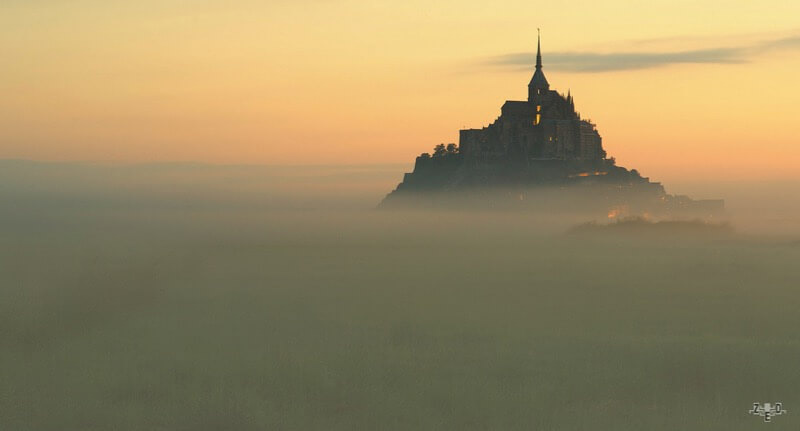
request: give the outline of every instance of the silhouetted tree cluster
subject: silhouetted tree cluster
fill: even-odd
[[[433,157],[445,157],[443,156],[458,154],[459,150],[456,144],[450,143],[446,145],[442,143],[434,147]]]

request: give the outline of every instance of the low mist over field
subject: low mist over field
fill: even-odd
[[[94,164],[0,161],[0,429],[19,430],[335,430],[374,429],[623,430],[754,429],[762,419],[746,414],[753,402],[783,402],[788,412],[768,426],[795,430],[800,422],[800,336],[795,328],[800,327],[800,182],[665,183],[669,193],[726,199],[726,226],[683,223],[602,227],[609,219],[536,212],[380,211],[373,209],[410,167],[401,165],[287,167],[172,164],[115,166]]]

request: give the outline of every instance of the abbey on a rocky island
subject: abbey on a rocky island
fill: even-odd
[[[641,176],[637,170],[617,166],[614,158],[608,158],[596,125],[580,116],[569,92],[565,95],[551,89],[543,71],[540,37],[537,41],[536,66],[528,87],[527,101],[505,101],[500,116],[485,128],[460,130],[458,144],[436,145],[433,154],[424,153],[417,157],[413,172],[405,174],[403,180],[381,203],[380,207],[415,206],[463,206],[496,207],[522,206],[540,208],[553,204],[553,193],[542,194],[543,190],[557,190],[558,201],[582,204],[587,208],[608,210],[610,215],[623,212],[672,213],[691,211],[703,215],[721,212],[724,207],[723,200],[694,200],[687,197],[667,194],[661,184]]]

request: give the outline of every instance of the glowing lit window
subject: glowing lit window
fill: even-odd
[[[538,125],[539,124],[541,119],[541,115],[539,114],[537,114],[534,121],[534,125]]]
[[[541,105],[537,105],[536,110],[537,112],[541,112]]]

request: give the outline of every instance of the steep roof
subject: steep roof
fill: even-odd
[[[537,54],[536,61],[535,72],[529,84],[530,87],[539,88],[549,88],[549,84],[542,70],[542,62],[540,40],[540,36],[537,36]]]

